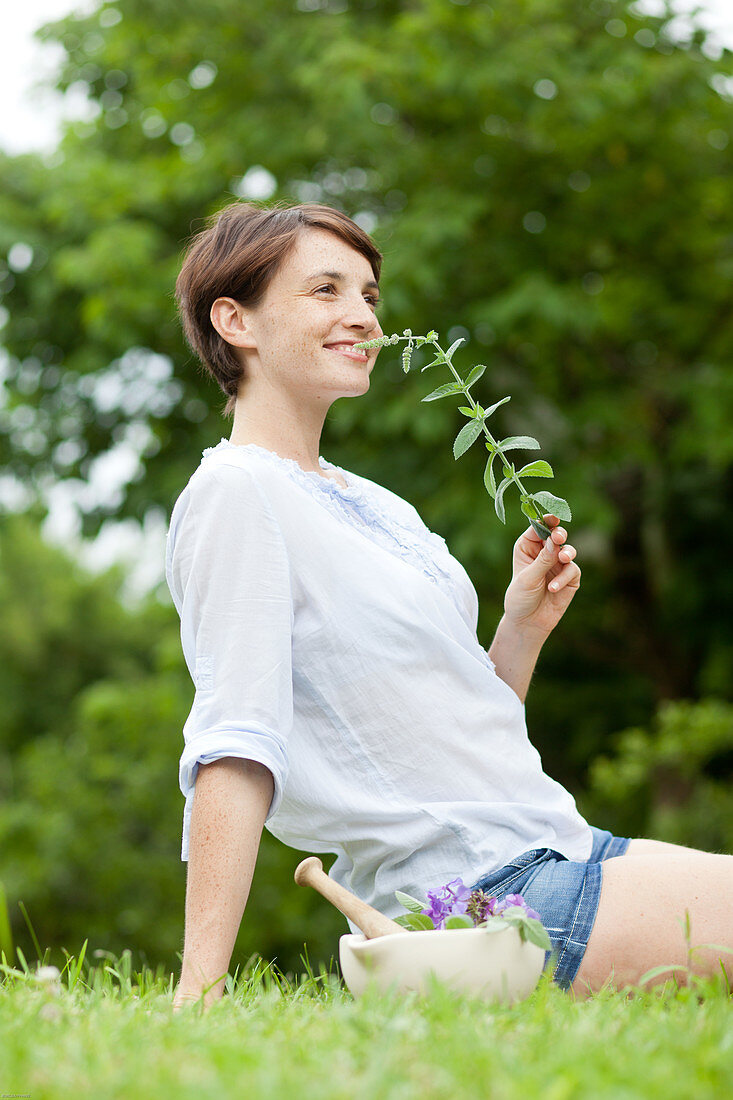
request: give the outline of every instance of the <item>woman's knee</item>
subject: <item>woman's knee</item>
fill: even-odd
[[[617,988],[636,984],[647,971],[657,966],[684,967],[701,974],[720,973],[721,962],[729,975],[733,977],[733,955],[702,946],[709,943],[733,950],[733,857],[682,849],[680,853],[660,855],[638,855],[633,859],[615,857],[603,862],[601,894],[597,914],[582,962],[572,988],[582,996],[597,991],[609,981]],[[684,972],[671,970],[648,983],[655,984]]]

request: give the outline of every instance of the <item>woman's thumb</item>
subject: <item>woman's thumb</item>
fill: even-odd
[[[557,562],[558,549],[550,536],[545,541],[541,550],[536,559],[528,569],[539,578],[545,575]]]

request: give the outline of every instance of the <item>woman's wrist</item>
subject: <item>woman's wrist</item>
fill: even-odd
[[[496,674],[511,687],[522,703],[524,703],[536,662],[547,635],[533,628],[518,627],[503,615],[488,653],[495,667]]]
[[[515,621],[505,612],[501,619],[497,631],[497,635],[501,629],[503,635],[510,633],[527,645],[541,647],[545,642],[549,636],[550,632],[522,622]]]
[[[223,996],[228,971],[219,970],[216,974],[206,967],[188,963],[184,960],[180,978],[174,994],[174,1005],[178,1006],[183,1003],[199,1001],[203,997],[205,1007]]]

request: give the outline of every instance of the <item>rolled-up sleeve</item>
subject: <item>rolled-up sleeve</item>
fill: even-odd
[[[193,704],[183,730],[185,745],[179,764],[179,785],[185,797],[181,859],[186,861],[194,787],[199,765],[229,756],[258,761],[271,771],[275,788],[267,819],[278,810],[288,772],[288,739],[293,723],[292,662],[293,610],[288,556],[280,528],[267,501],[250,472],[240,467],[222,465],[198,472],[187,486],[187,496],[177,516],[175,511],[168,534],[167,579],[181,619],[181,638],[184,655],[196,689]]]

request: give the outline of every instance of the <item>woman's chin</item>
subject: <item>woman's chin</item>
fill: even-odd
[[[370,387],[370,377],[365,371],[361,377],[353,379],[351,385],[344,383],[339,387],[341,392],[339,396],[348,397],[354,397],[362,395],[368,392]]]

